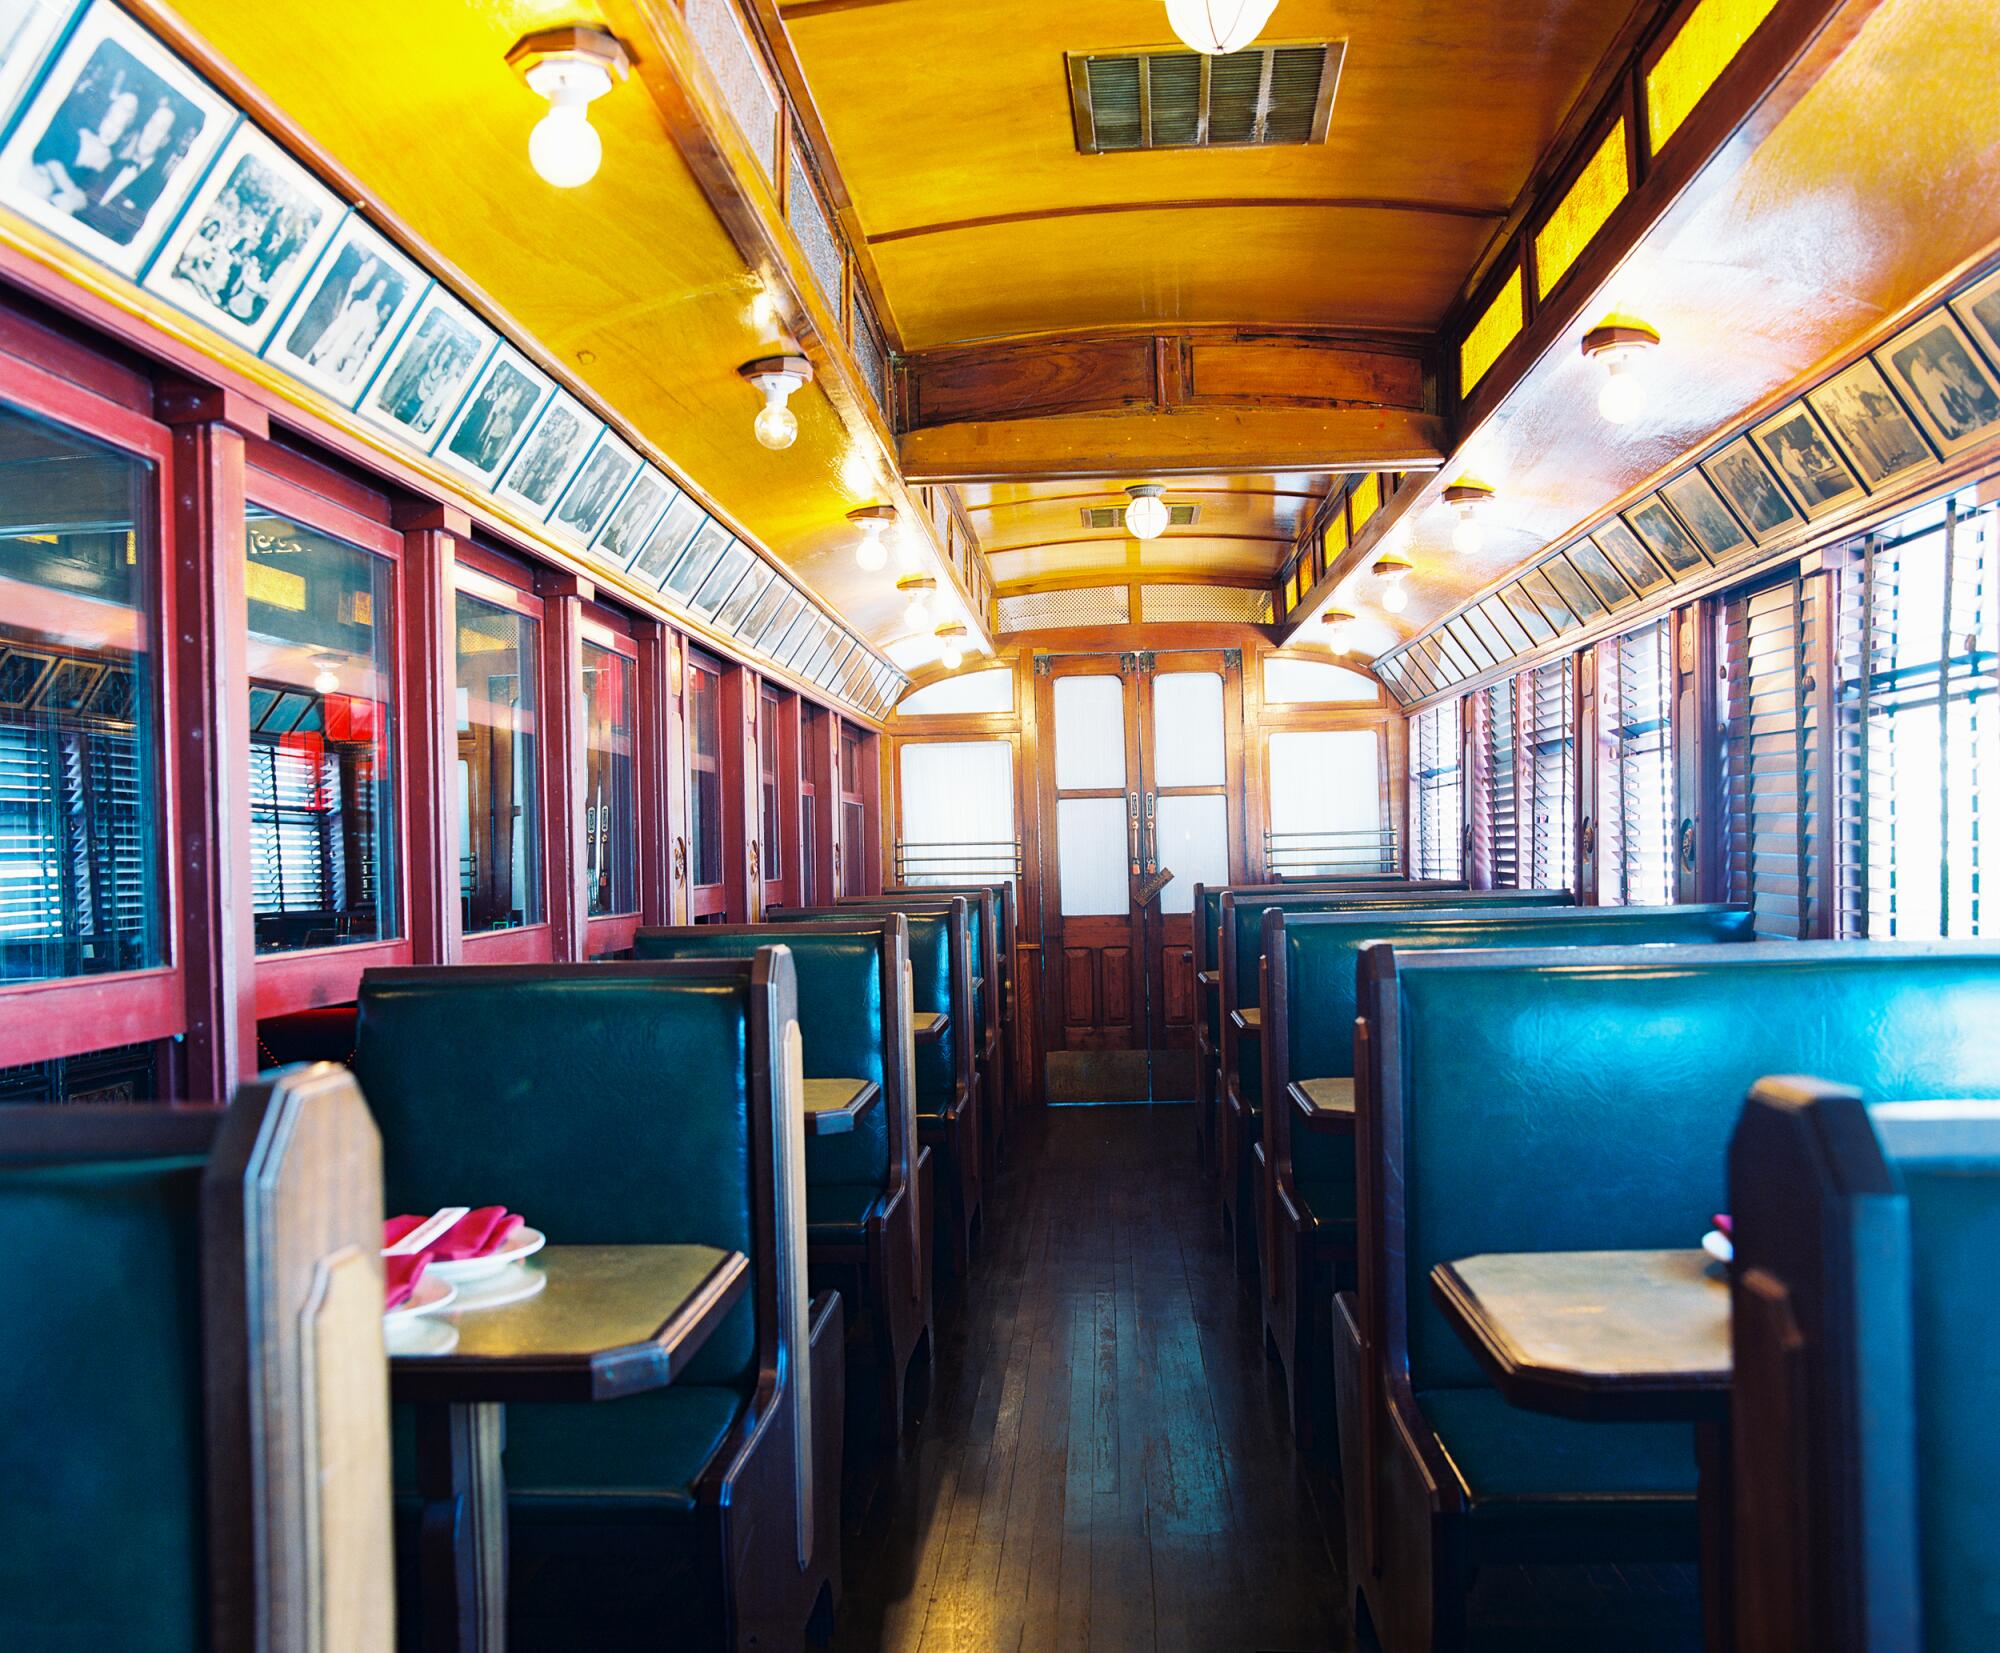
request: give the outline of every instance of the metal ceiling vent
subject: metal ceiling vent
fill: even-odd
[[[1218,58],[1179,49],[1114,55],[1071,53],[1068,62],[1076,141],[1080,153],[1106,153],[1158,149],[1300,145],[1325,141],[1345,43],[1260,46]]]
[[[1121,506],[1081,507],[1081,521],[1085,528],[1097,530],[1114,530],[1124,527],[1126,507]],[[1169,526],[1179,528],[1192,526],[1199,520],[1199,506],[1194,503],[1169,503]]]

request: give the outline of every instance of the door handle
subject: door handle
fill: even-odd
[[[1143,850],[1140,819],[1140,794],[1135,791],[1128,795],[1128,853],[1131,877],[1136,878],[1141,874],[1143,864]]]
[[[1146,794],[1145,809],[1144,834],[1146,869],[1150,872],[1158,869],[1158,856],[1156,826],[1156,810],[1157,794],[1150,792]]]

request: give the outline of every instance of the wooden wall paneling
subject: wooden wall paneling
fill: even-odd
[[[580,962],[588,957],[588,908],[582,802],[585,789],[586,718],[582,682],[582,604],[595,599],[594,585],[578,576],[548,571],[537,574],[534,587],[544,602],[540,666],[541,781],[546,898],[552,959],[556,962]]]
[[[173,658],[177,704],[172,754],[182,811],[170,852],[177,862],[179,951],[186,970],[187,1021],[185,1082],[191,1095],[224,1096],[257,1071],[254,913],[251,891],[246,563],[243,553],[245,438],[268,438],[268,420],[260,407],[234,393],[171,381],[159,389],[155,415],[173,430],[173,574],[177,635]]]

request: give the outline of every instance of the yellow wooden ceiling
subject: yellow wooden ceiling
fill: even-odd
[[[1160,0],[780,0],[780,8],[851,193],[905,348],[1110,323],[1365,324],[1430,330],[1440,319],[1633,6],[1616,0],[1282,0],[1262,37],[1267,42],[1345,40],[1347,51],[1324,145],[1084,155],[1075,150],[1064,54],[1175,45]]]

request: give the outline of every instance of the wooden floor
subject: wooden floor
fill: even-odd
[[[1294,1454],[1277,1367],[1265,1359],[1255,1297],[1235,1279],[1216,1224],[1212,1189],[1195,1171],[1187,1107],[1056,1108],[1018,1136],[994,1186],[970,1292],[940,1306],[936,1383],[899,1456],[867,1458],[849,1441],[855,1488],[845,1540],[847,1585],[834,1646],[854,1650],[1346,1650],[1354,1645],[1344,1606],[1342,1526],[1337,1488]],[[1473,1596],[1474,1644],[1482,1653],[1679,1653],[1700,1647],[1698,1600],[1690,1568],[1587,1568],[1482,1572]]]
[[[1275,1368],[1264,1359],[1255,1298],[1237,1284],[1218,1234],[1211,1192],[1195,1171],[1187,1107],[1052,1109],[1034,1141],[1023,1132],[995,1189],[970,1292],[941,1309],[936,1387],[898,1462],[885,1463],[845,1544],[848,1583],[835,1646],[856,1649],[1345,1649],[1339,1500],[1329,1481],[1299,1465]]]

